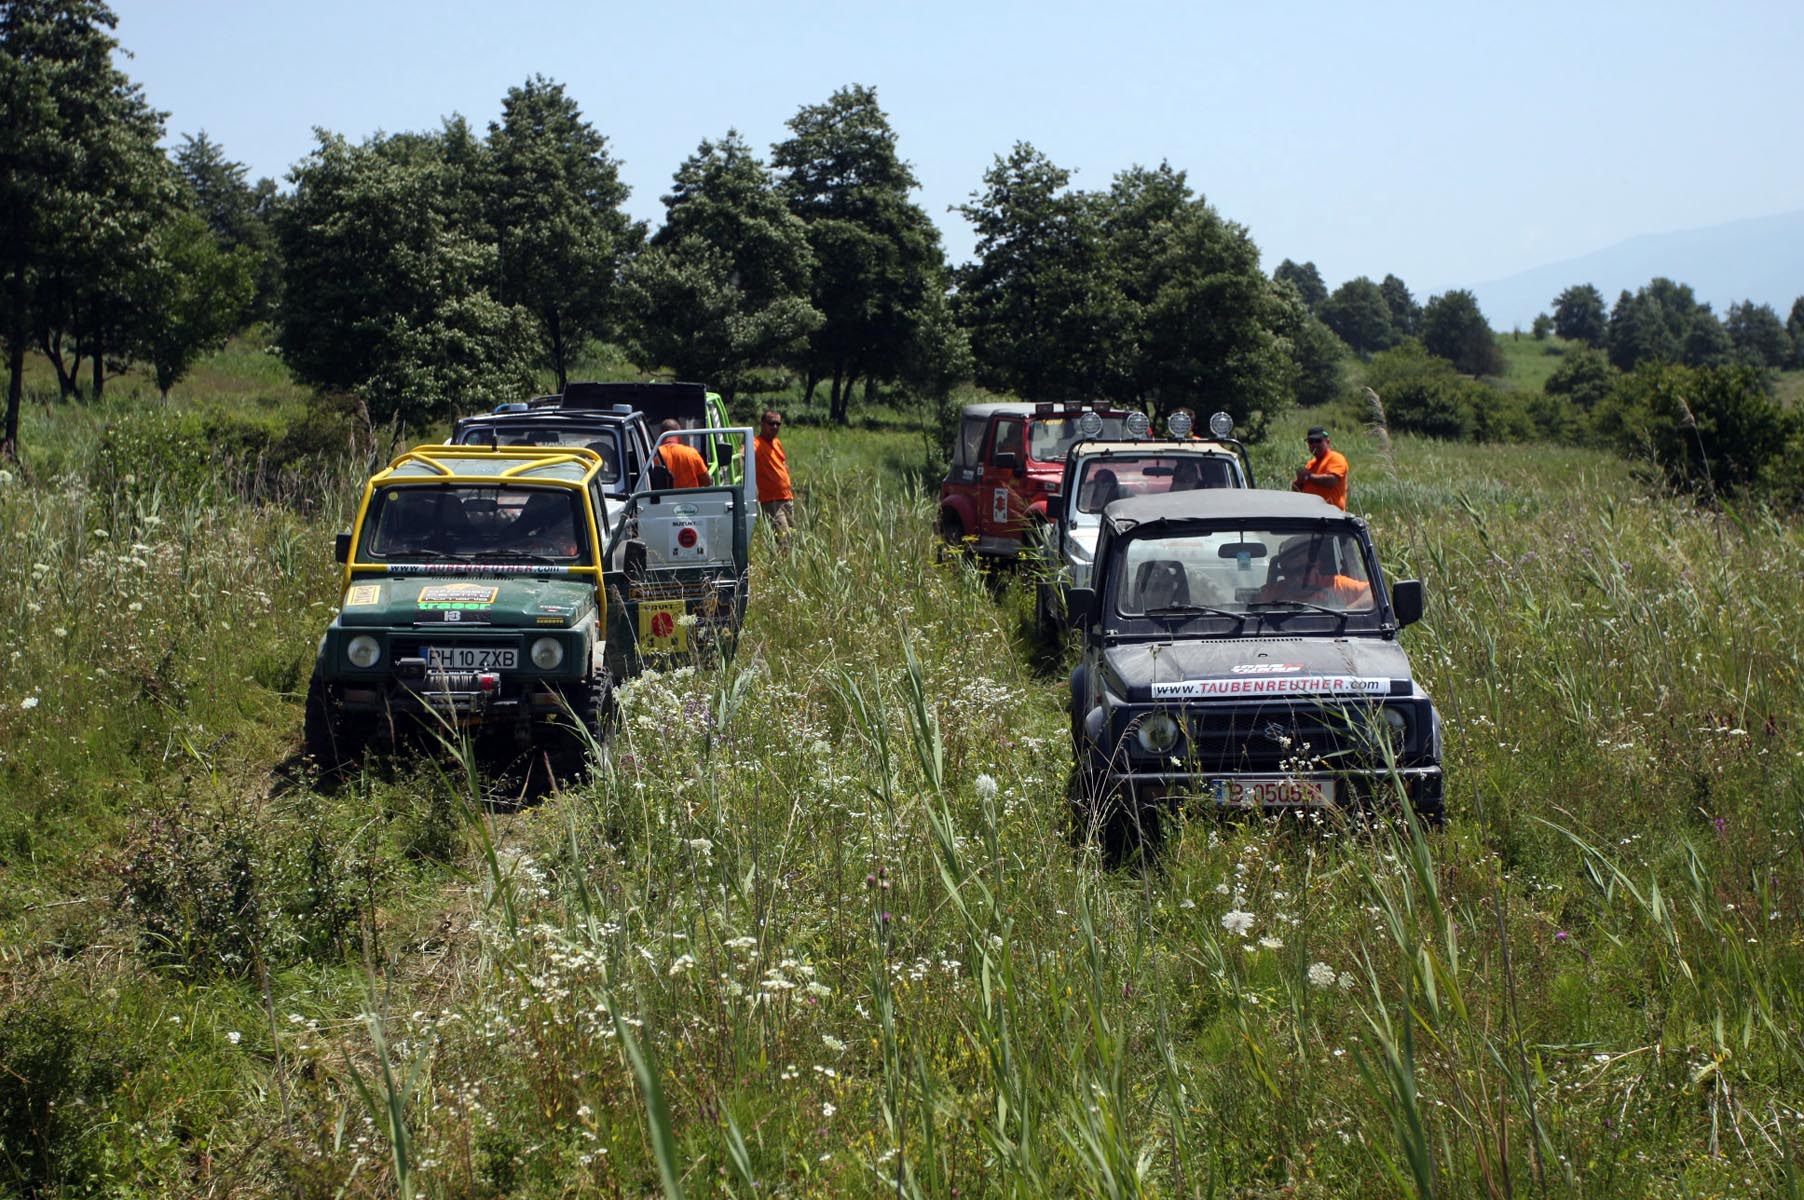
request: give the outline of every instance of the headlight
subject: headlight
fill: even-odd
[[[1402,746],[1407,742],[1409,722],[1407,712],[1401,708],[1385,707],[1381,709],[1384,721],[1390,733],[1393,745]]]
[[[1140,720],[1137,735],[1137,739],[1142,749],[1150,754],[1161,755],[1170,751],[1177,743],[1180,733],[1180,728],[1177,722],[1167,714],[1160,712],[1145,716]]]
[[[564,656],[563,646],[558,639],[550,637],[540,637],[533,642],[530,649],[530,656],[534,665],[540,669],[548,671],[556,668],[562,663]]]
[[[368,635],[358,635],[350,640],[346,648],[346,657],[353,666],[364,669],[374,666],[381,659],[381,647],[377,639]]]

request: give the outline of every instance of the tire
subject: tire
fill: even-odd
[[[963,554],[967,549],[965,543],[966,532],[964,524],[956,512],[949,508],[941,511],[939,529],[941,538],[953,551]]]
[[[320,667],[316,662],[306,694],[303,736],[303,747],[306,754],[313,759],[324,776],[336,776],[361,756],[364,740],[350,733],[333,699]]]

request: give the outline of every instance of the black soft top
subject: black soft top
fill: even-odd
[[[1109,503],[1103,511],[1104,520],[1120,533],[1149,522],[1189,520],[1292,521],[1306,520],[1356,523],[1360,520],[1313,494],[1253,488],[1215,488],[1125,498]]]

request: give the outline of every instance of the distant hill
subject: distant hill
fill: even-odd
[[[1504,333],[1516,326],[1526,330],[1538,312],[1551,312],[1554,298],[1567,287],[1587,283],[1597,286],[1611,306],[1623,289],[1634,290],[1660,275],[1688,285],[1721,316],[1731,304],[1747,300],[1769,303],[1784,320],[1797,296],[1804,295],[1804,210],[1774,216],[1743,220],[1705,228],[1638,236],[1597,252],[1470,287],[1493,328]]]

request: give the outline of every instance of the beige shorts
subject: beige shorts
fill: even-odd
[[[793,527],[793,499],[759,503],[762,514],[771,524],[772,531],[780,536],[788,533]]]

